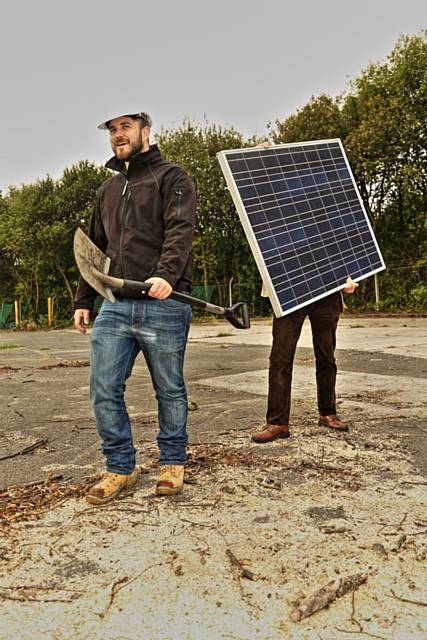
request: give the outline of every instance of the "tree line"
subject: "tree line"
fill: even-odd
[[[427,30],[419,34],[401,36],[386,60],[369,64],[349,85],[343,94],[333,97],[325,94],[312,97],[307,104],[288,117],[268,124],[265,136],[246,138],[235,128],[206,123],[201,127],[186,118],[178,128],[161,130],[155,137],[164,157],[182,166],[194,180],[198,192],[197,224],[193,248],[193,273],[198,295],[213,295],[213,301],[226,305],[231,290],[234,299],[246,300],[251,304],[252,314],[267,315],[271,313],[268,301],[260,298],[261,280],[216,157],[220,150],[248,147],[267,140],[276,144],[335,138],[342,140],[366,209],[388,269],[380,275],[380,308],[387,311],[427,312],[427,223]],[[72,238],[77,225],[86,230],[97,188],[111,174],[108,170],[86,160],[65,169],[58,181],[48,177],[19,187],[13,186],[0,199],[0,302],[20,299],[26,306],[27,317],[39,323],[46,317],[46,297],[54,297],[56,318],[70,318],[78,276],[72,253]],[[368,310],[374,307],[373,278],[364,280],[350,303],[354,309]]]

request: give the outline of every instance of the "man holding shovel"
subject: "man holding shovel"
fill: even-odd
[[[172,291],[187,292],[191,289],[190,270],[190,253],[195,221],[195,191],[192,182],[181,168],[164,160],[157,147],[149,142],[151,120],[147,113],[140,112],[112,117],[97,127],[107,130],[114,155],[105,165],[118,173],[102,184],[97,194],[89,230],[90,239],[111,259],[110,274],[121,278],[143,281],[151,285],[148,293],[124,287],[114,294],[119,298],[115,303],[105,300],[95,321],[91,337],[91,362],[90,385],[91,400],[106,462],[106,473],[102,480],[88,491],[87,500],[92,504],[104,504],[135,484],[137,473],[131,427],[124,400],[125,382],[130,375],[137,355],[142,351],[149,369],[158,404],[159,433],[158,437],[160,473],[155,491],[161,495],[176,494],[182,490],[187,441],[187,398],[183,374],[184,355],[191,317],[190,306],[168,298]],[[74,325],[84,335],[97,292],[81,277],[75,300]]]

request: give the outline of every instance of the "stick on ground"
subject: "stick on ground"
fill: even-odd
[[[295,604],[290,614],[290,619],[295,622],[298,622],[318,611],[326,607],[336,599],[351,591],[356,590],[361,584],[365,583],[368,577],[368,573],[358,573],[343,578],[339,578],[330,582],[326,585],[311,595],[307,597],[299,599]]]
[[[45,445],[49,442],[48,441],[46,438],[39,440],[33,444],[13,454],[11,454],[1,457],[0,460],[1,461],[9,459],[32,452],[36,449]]]

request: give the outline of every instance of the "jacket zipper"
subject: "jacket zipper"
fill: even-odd
[[[125,277],[125,273],[123,257],[123,242],[124,228],[126,208],[128,202],[130,198],[131,193],[130,189],[127,193],[128,180],[126,180],[122,191],[122,196],[123,200],[120,213],[120,217],[121,227],[119,248],[120,262],[122,272],[122,276]]]
[[[183,193],[181,188],[179,188],[175,190],[176,195],[178,195],[178,203],[177,218],[180,218],[181,214],[182,197]]]

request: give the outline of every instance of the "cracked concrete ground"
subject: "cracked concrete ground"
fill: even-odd
[[[427,520],[425,504],[427,431],[424,382],[427,376],[427,318],[357,318],[344,316],[340,322],[337,343],[339,413],[352,427],[349,434],[336,434],[317,428],[313,360],[308,325],[303,331],[295,362],[291,429],[292,439],[261,446],[252,444],[248,435],[263,422],[271,326],[256,321],[250,331],[239,332],[227,324],[192,325],[186,364],[187,382],[193,409],[189,416],[190,457],[184,494],[169,500],[156,497],[153,491],[156,477],[156,408],[144,360],[138,360],[126,393],[142,475],[132,495],[100,509],[90,509],[80,498],[65,499],[44,514],[37,512],[37,498],[29,503],[35,518],[2,523],[0,546],[0,640],[17,636],[24,640],[108,639],[183,640],[235,638],[241,640],[379,638],[424,640],[427,635]],[[70,330],[30,333],[0,332],[1,417],[0,422],[0,504],[13,505],[12,486],[44,481],[49,473],[66,485],[100,471],[103,465],[88,398],[88,339]],[[362,572],[367,577],[364,585],[299,623],[290,620],[296,602],[329,582]]]
[[[44,479],[49,471],[60,472],[74,480],[94,472],[103,465],[88,396],[88,338],[69,330],[30,333],[0,332],[0,357],[1,411],[0,432],[2,456],[15,453],[41,440],[46,442],[32,453],[4,460],[0,463],[0,487]],[[337,391],[340,415],[351,424],[362,425],[376,433],[400,433],[412,452],[420,469],[427,470],[426,437],[425,381],[427,376],[427,320],[422,318],[344,318],[340,322],[337,341],[338,382]],[[190,412],[189,424],[190,443],[214,441],[218,433],[239,429],[248,434],[264,421],[268,359],[272,333],[268,323],[258,322],[248,331],[239,331],[227,324],[192,326],[186,360],[186,374],[189,396],[197,405],[197,411]],[[135,440],[140,456],[144,456],[144,442],[153,442],[157,431],[155,402],[145,361],[139,356],[127,389],[128,410],[133,420]],[[293,384],[293,420],[305,411],[307,425],[316,425],[315,382],[310,330],[306,323],[297,351]]]

